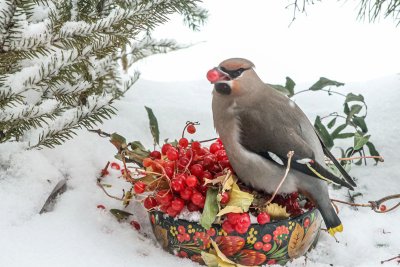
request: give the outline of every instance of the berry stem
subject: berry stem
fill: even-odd
[[[189,125],[200,125],[200,124],[199,122],[195,122],[187,121],[185,126],[182,132],[182,133],[181,137],[184,138],[184,135],[186,130]]]

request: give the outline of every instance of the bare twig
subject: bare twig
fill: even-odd
[[[381,261],[381,264],[383,264],[383,263],[395,260],[397,260],[397,263],[400,263],[400,254],[392,258],[385,260]]]
[[[96,133],[101,137],[110,137],[111,135],[111,134],[104,132],[100,129],[94,130],[88,129],[89,132],[93,132]]]
[[[277,193],[281,187],[283,183],[287,177],[288,174],[291,166],[291,160],[294,154],[294,151],[289,151],[287,155],[288,159],[288,162],[287,167],[285,173],[275,191],[271,197],[266,203],[268,204],[272,202],[272,201],[275,197]]]
[[[356,157],[341,158],[337,158],[338,161],[347,161],[359,159],[369,159],[367,158],[378,159],[380,162],[384,162],[384,157],[382,156],[358,156]]]

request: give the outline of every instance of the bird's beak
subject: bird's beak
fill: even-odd
[[[210,83],[214,84],[221,81],[227,81],[231,80],[228,74],[222,71],[220,68],[216,67],[207,72],[207,78],[210,82]]]

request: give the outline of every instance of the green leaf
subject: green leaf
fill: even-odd
[[[339,126],[332,132],[332,134],[331,135],[333,139],[337,138],[338,134],[347,127],[347,124],[343,124]]]
[[[366,144],[367,148],[368,147],[370,155],[373,156],[380,156],[379,152],[378,152],[373,144],[374,143],[372,143],[368,141]],[[373,159],[377,162],[376,163],[380,161],[379,159]]]
[[[138,149],[142,150],[146,150],[146,149],[142,144],[140,141],[134,141],[130,143],[131,149],[133,150]]]
[[[320,77],[320,79],[308,89],[312,91],[317,91],[322,89],[327,86],[335,86],[337,87],[342,86],[345,84],[340,82],[339,82],[328,79],[324,77]]]
[[[116,133],[112,133],[110,137],[110,142],[119,150],[124,147],[126,146],[126,138]]]
[[[217,201],[218,189],[209,188],[207,191],[206,199],[203,212],[201,217],[200,224],[206,229],[210,229],[211,226],[215,219],[218,212],[218,205]]]
[[[317,116],[315,120],[314,126],[317,131],[321,137],[325,145],[330,149],[334,144],[333,139],[329,133],[326,128],[322,123],[320,117],[321,116]]]
[[[327,125],[328,128],[330,129],[335,125],[337,117],[336,119],[336,117],[332,119]]]
[[[285,87],[281,85],[266,84],[270,86],[274,89],[287,96],[291,95],[291,92]]]
[[[151,108],[145,106],[146,111],[147,111],[150,124],[150,130],[153,137],[153,138],[155,144],[159,144],[159,131],[157,118],[155,116]]]
[[[337,135],[336,134],[335,139],[344,139],[349,138],[354,136],[354,133],[341,133]]]
[[[353,94],[354,93],[351,93],[347,94],[345,102],[346,103],[353,101],[357,101],[364,102],[364,98],[361,94],[357,95]]]
[[[362,148],[365,144],[366,145],[369,140],[370,136],[371,135],[364,136],[361,134],[357,132],[354,136],[354,150],[358,150]]]
[[[344,112],[347,116],[350,112],[350,109],[348,104],[346,102],[344,105]]]
[[[354,105],[350,107],[350,111],[348,115],[347,114],[346,123],[349,123],[353,117],[353,116],[357,114],[361,111],[362,107],[362,106],[357,104],[355,105]]]
[[[354,116],[353,119],[353,123],[359,127],[360,127],[363,133],[367,133],[368,131],[367,124],[366,126],[365,119],[362,117],[358,117]]]
[[[286,77],[286,81],[285,88],[289,91],[289,95],[288,96],[290,97],[294,95],[294,88],[296,84],[290,77]]]
[[[116,209],[110,209],[110,212],[119,220],[117,221],[126,220],[129,216],[134,215],[130,213],[122,210]]]

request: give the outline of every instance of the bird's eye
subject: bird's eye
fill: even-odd
[[[241,68],[234,70],[227,70],[227,69],[223,67],[219,68],[224,72],[228,74],[232,80],[233,79],[234,79],[238,77],[246,70],[248,69]]]

